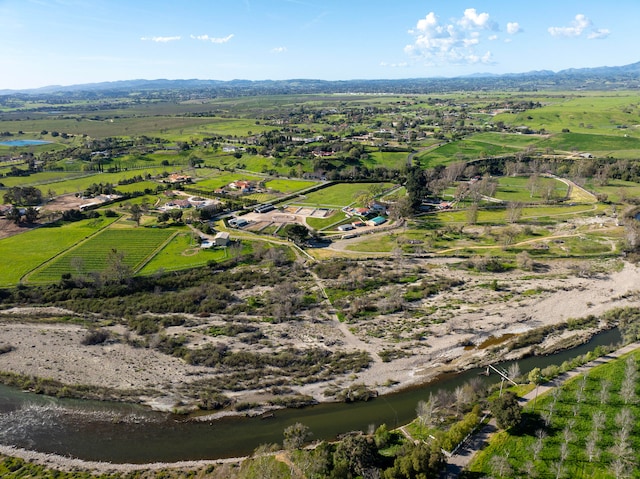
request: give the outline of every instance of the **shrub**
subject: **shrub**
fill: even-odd
[[[108,340],[110,336],[108,331],[101,329],[93,329],[89,330],[81,341],[82,345],[96,345],[101,344]]]

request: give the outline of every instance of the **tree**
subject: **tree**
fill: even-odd
[[[124,283],[130,279],[133,272],[131,268],[124,260],[125,254],[113,248],[106,258],[106,262],[107,266],[103,272],[105,282],[110,282],[120,284]]]
[[[6,218],[16,224],[19,224],[22,218],[22,215],[19,208],[15,206],[13,206],[6,214]]]
[[[519,404],[517,396],[511,391],[507,391],[501,396],[493,400],[490,404],[490,409],[495,418],[498,426],[503,429],[509,429],[515,427],[520,423],[522,414],[522,406]]]
[[[301,244],[308,239],[309,233],[308,229],[304,226],[299,224],[295,224],[287,227],[285,231],[286,236],[297,244]]]
[[[422,200],[428,195],[427,182],[423,170],[418,166],[412,166],[407,168],[406,176],[408,177],[405,185],[409,199],[411,207],[414,211],[418,210],[422,203]]]
[[[520,220],[522,213],[522,207],[523,209],[522,203],[518,202],[510,202],[507,206],[507,212],[506,219],[507,217],[507,222],[512,223],[516,223]]]
[[[140,225],[140,221],[142,217],[142,210],[141,206],[137,204],[132,204],[129,210],[132,218],[132,219],[136,224],[138,226]]]
[[[466,214],[467,224],[471,225],[475,225],[477,223],[478,217],[478,212],[479,208],[477,203],[473,202],[469,207],[467,210]]]
[[[334,464],[336,468],[357,476],[362,475],[367,471],[374,467],[376,463],[377,453],[373,439],[362,434],[348,436],[337,445],[334,455]]]
[[[537,400],[538,387],[541,383],[543,378],[542,379],[541,369],[537,367],[531,370],[528,375],[528,379],[530,383],[534,384],[536,387],[536,393],[535,395],[533,408],[535,411],[535,404]]]
[[[39,216],[39,212],[36,208],[30,206],[30,207],[26,208],[25,213],[25,219],[27,223],[32,224],[36,222]]]
[[[310,431],[308,427],[300,423],[296,423],[284,429],[284,434],[283,447],[286,449],[300,449],[309,438],[311,435]]]

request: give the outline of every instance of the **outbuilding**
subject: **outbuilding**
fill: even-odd
[[[223,232],[221,231],[216,234],[214,238],[214,242],[215,246],[227,246],[230,240],[230,236],[228,232]]]

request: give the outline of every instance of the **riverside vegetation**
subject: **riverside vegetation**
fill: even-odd
[[[0,182],[5,203],[0,254],[13,260],[0,265],[0,318],[6,331],[0,343],[0,377],[7,384],[59,396],[138,401],[189,415],[201,411],[252,411],[259,407],[298,407],[320,401],[365,399],[453,370],[521,354],[540,354],[581,342],[601,329],[621,324],[630,338],[637,334],[637,299],[635,262],[640,244],[637,201],[640,186],[639,96],[633,91],[594,91],[486,92],[373,95],[294,95],[213,99],[198,91],[200,102],[142,98],[144,110],[122,97],[117,112],[102,104],[47,96],[45,107],[18,96],[0,107],[0,129],[9,137],[53,140],[50,144],[25,147],[0,147]],[[425,419],[411,430],[438,437],[437,444],[415,446],[382,427],[306,453],[292,446],[281,461],[266,447],[236,472],[244,477],[285,474],[291,460],[305,477],[349,477],[385,469],[385,477],[431,477],[441,464],[440,445],[448,450],[478,423],[485,393],[470,384],[454,416],[443,418],[443,428],[429,429]],[[344,238],[338,227],[353,222],[342,209],[379,207],[389,226]],[[106,369],[92,375],[81,364],[106,352],[127,373],[126,381]],[[231,229],[228,215],[250,218],[252,205],[273,202],[277,211],[252,220],[254,227]],[[201,240],[221,231],[231,232],[232,241],[227,247],[199,248]],[[31,465],[6,457],[3,468],[27,471]],[[54,346],[33,342],[33,332],[49,337]],[[244,180],[251,186],[238,192],[227,185]],[[165,207],[171,203],[207,205],[197,208]],[[301,210],[317,211],[321,217],[296,216]],[[211,470],[190,473],[194,477],[224,473]],[[297,437],[307,438],[302,426]]]

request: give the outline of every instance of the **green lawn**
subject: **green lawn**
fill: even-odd
[[[354,197],[361,191],[366,191],[373,183],[339,183],[310,193],[302,197],[297,198],[290,203],[293,205],[338,208],[350,205],[355,201]],[[390,183],[383,183],[385,189],[391,188],[392,184]]]
[[[223,172],[215,173],[215,176],[210,176],[205,179],[195,182],[195,188],[202,190],[212,191],[216,189],[221,188],[237,180],[260,181],[264,180],[264,178],[260,176],[248,174],[244,172],[237,172],[233,173]]]
[[[108,228],[104,230],[49,262],[29,276],[29,282],[43,283],[57,281],[64,273],[85,274],[104,271],[107,267],[108,262],[113,249],[124,254],[123,261],[135,272],[167,240],[176,233],[176,229],[142,228],[126,227],[128,228]]]
[[[0,261],[0,286],[8,286],[17,284],[23,276],[46,261],[63,252],[78,242],[111,224],[117,218],[102,218],[86,220],[59,226],[46,226],[4,239],[0,240],[0,258],[11,258],[11,261]]]
[[[278,179],[273,179],[266,182],[265,186],[273,190],[284,194],[288,194],[308,188],[309,188],[317,184],[317,182],[309,181],[298,180]]]
[[[173,271],[206,265],[210,261],[220,262],[231,257],[227,248],[218,248],[204,249],[200,248],[193,234],[186,232],[181,232],[172,238],[138,273],[142,275],[152,274],[160,270],[167,271]],[[249,246],[244,246],[243,250],[247,250]]]

